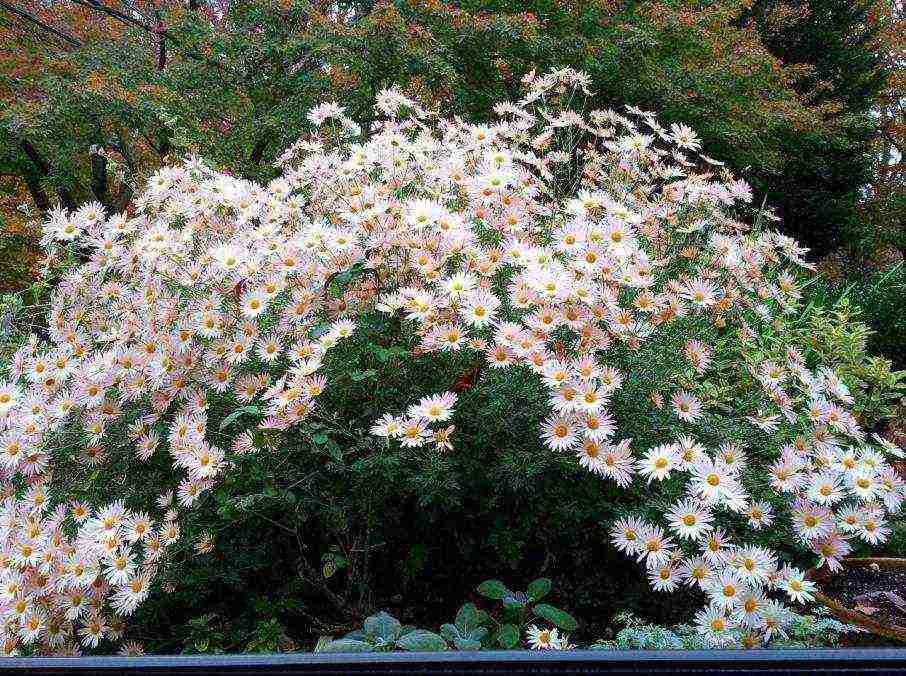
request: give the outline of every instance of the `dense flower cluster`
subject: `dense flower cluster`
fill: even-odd
[[[282,176],[263,187],[217,172],[196,159],[156,172],[128,214],[108,215],[97,205],[52,214],[45,228],[45,246],[82,258],[60,281],[49,317],[50,345],[33,338],[14,355],[9,382],[0,382],[0,440],[3,480],[0,606],[5,621],[6,651],[65,652],[122,635],[122,620],[146,598],[161,559],[181,536],[177,517],[228,472],[234,457],[261,452],[259,429],[280,434],[319,412],[318,396],[332,384],[323,362],[332,348],[352,335],[366,313],[398,318],[418,331],[421,354],[470,350],[496,369],[528,368],[549,389],[551,415],[539,432],[550,452],[574,454],[583,467],[621,486],[683,479],[686,494],[656,523],[626,517],[613,527],[616,545],[646,564],[655,590],[698,584],[713,601],[698,617],[703,631],[718,634],[740,626],[770,635],[782,621],[783,607],[767,593],[782,588],[794,602],[809,598],[810,582],[766,548],[731,542],[721,522],[740,515],[755,532],[779,518],[790,519],[803,547],[834,568],[854,537],[877,544],[889,534],[884,515],[901,507],[905,487],[846,407],[853,400],[842,380],[790,344],[766,350],[762,338],[801,298],[794,273],[804,252],[790,238],[737,221],[752,193],[702,155],[694,132],[682,124],[663,129],[649,112],[595,111],[584,117],[565,104],[588,87],[583,74],[565,70],[526,78],[526,98],[497,106],[498,123],[477,125],[437,117],[392,89],[378,95],[377,107],[387,119],[366,135],[337,105],[319,106],[309,117],[316,130],[281,157]],[[695,375],[688,385],[651,392],[651,406],[673,410],[677,436],[647,450],[619,437],[609,403],[632,374],[619,366],[616,350],[637,351],[671,333],[685,336],[675,362]],[[167,453],[180,480],[145,513],[118,502],[104,506],[51,496],[49,485],[67,485],[54,469],[72,457],[87,468],[126,458],[138,464]],[[441,392],[375,420],[370,433],[407,447],[454,448],[454,392]],[[701,430],[716,409],[777,440],[774,462],[761,468],[777,497],[772,503],[754,500],[745,484],[746,448],[731,439],[707,446]],[[694,386],[714,370],[735,368],[752,379],[746,398],[723,401]],[[259,425],[228,437],[208,421],[214,399],[259,413]]]

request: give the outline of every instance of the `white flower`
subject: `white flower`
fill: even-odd
[[[713,517],[710,511],[697,500],[693,499],[686,499],[674,505],[667,513],[666,518],[672,529],[679,537],[687,539],[697,540],[713,528]]]
[[[789,597],[793,601],[799,603],[809,603],[814,599],[813,594],[816,590],[816,585],[812,582],[805,580],[804,573],[798,569],[792,568],[786,571],[780,583],[780,587]]]
[[[6,414],[14,408],[22,396],[21,390],[16,386],[10,383],[4,383],[0,382],[0,416]]]
[[[540,628],[533,624],[526,627],[526,639],[531,649],[559,649],[560,645],[560,639],[557,628],[551,629]]]
[[[647,478],[649,483],[655,479],[661,481],[667,478],[676,467],[678,463],[677,459],[676,448],[674,444],[664,444],[666,445],[657,446],[648,450],[644,458],[639,461],[637,467],[640,473]]]

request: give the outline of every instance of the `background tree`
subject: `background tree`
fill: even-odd
[[[879,137],[878,113],[895,82],[896,64],[893,55],[895,48],[888,31],[894,27],[888,6],[868,0],[756,0],[747,15],[752,17],[767,48],[785,63],[808,65],[811,72],[796,84],[797,91],[810,106],[825,105],[825,124],[835,129],[833,134],[826,133],[823,126],[812,130],[802,130],[787,139],[781,182],[767,182],[768,201],[777,205],[789,231],[824,253],[845,241],[860,241],[865,232],[858,206],[862,192],[877,173],[873,145]]]
[[[57,2],[4,0],[0,7],[0,97],[0,174],[6,195],[20,195],[23,185],[40,211],[57,202],[71,208],[95,199],[113,210],[127,203],[135,179],[173,153],[196,152],[251,179],[267,178],[276,154],[299,136],[304,126],[303,112],[319,100],[339,100],[366,125],[371,117],[370,99],[378,89],[395,84],[427,103],[477,119],[486,118],[494,101],[514,93],[523,73],[566,64],[592,73],[598,106],[631,105],[657,110],[666,122],[684,121],[701,132],[708,154],[724,159],[779,210],[785,228],[823,255],[856,231],[858,198],[872,174],[873,144],[880,134],[876,113],[893,85],[890,33],[890,14],[866,1],[713,0],[707,3],[623,0],[397,1],[201,0],[76,0]]]
[[[885,17],[885,29],[881,36],[884,45],[880,52],[885,55],[888,76],[876,110],[879,132],[874,144],[872,179],[859,205],[858,213],[859,221],[865,229],[867,238],[872,242],[871,251],[875,253],[875,263],[882,266],[893,261],[902,261],[906,248],[906,224],[902,215],[906,212],[906,164],[903,159],[906,152],[906,80],[903,73],[906,62],[906,5],[900,0],[892,0],[879,8]]]

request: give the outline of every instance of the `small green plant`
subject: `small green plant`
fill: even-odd
[[[489,631],[486,625],[490,623],[490,617],[485,611],[478,609],[473,603],[467,603],[460,608],[453,623],[446,623],[441,626],[441,636],[458,650],[480,650],[483,646],[483,642],[489,635]]]
[[[196,654],[219,654],[225,652],[224,647],[226,636],[216,613],[208,613],[192,619],[183,627],[184,636],[183,643],[183,653]]]
[[[625,625],[616,635],[613,640],[607,641],[601,640],[592,645],[592,649],[614,649],[627,650],[631,649],[652,650],[706,649],[710,646],[707,638],[696,633],[693,628],[686,625],[671,627],[649,624],[631,613],[620,613],[614,618],[617,623]]]
[[[691,625],[683,624],[668,627],[648,623],[631,613],[620,613],[615,616],[615,622],[624,626],[612,640],[598,640],[590,649],[619,650],[705,650],[719,648],[747,647],[782,648],[814,648],[839,646],[842,635],[863,631],[857,627],[844,624],[831,617],[825,608],[816,608],[810,616],[790,612],[784,615],[783,627],[772,633],[763,644],[757,635],[736,630],[719,639],[701,632]]]
[[[396,649],[411,651],[440,651],[448,649],[444,638],[432,632],[409,626],[404,626],[394,617],[386,612],[381,612],[366,619],[362,629],[351,632],[340,639],[329,641],[319,645],[319,651],[340,653],[357,652],[390,651]]]
[[[549,578],[540,578],[530,583],[526,591],[512,591],[501,581],[492,579],[481,583],[476,590],[484,597],[501,602],[500,606],[489,612],[479,608],[474,603],[466,603],[459,609],[453,622],[442,624],[439,635],[429,631],[403,625],[393,616],[385,612],[381,612],[366,619],[362,628],[335,640],[324,636],[315,647],[315,652],[363,652],[401,650],[418,651],[505,649],[519,648],[522,635],[526,632],[534,647],[562,648],[570,647],[566,638],[557,636],[557,630],[573,631],[579,624],[569,613],[540,601],[549,595],[553,584]],[[546,621],[557,629],[540,629],[533,624],[541,620]]]
[[[515,648],[524,632],[531,624],[540,619],[548,622],[560,630],[573,631],[579,624],[569,613],[546,603],[539,602],[550,594],[552,584],[549,578],[539,578],[529,584],[525,592],[509,590],[503,582],[494,579],[483,582],[478,586],[477,592],[487,598],[502,602],[498,613],[487,614],[491,631],[486,642],[492,646],[508,649]]]

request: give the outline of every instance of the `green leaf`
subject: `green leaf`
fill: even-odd
[[[415,630],[403,636],[396,642],[397,646],[404,650],[411,651],[423,651],[427,652],[442,651],[447,649],[446,643],[442,637],[432,632],[424,630]]]
[[[479,643],[486,637],[488,633],[488,629],[484,627],[477,627],[470,632],[466,637],[468,639]]]
[[[331,327],[329,323],[323,323],[316,326],[311,330],[310,335],[313,340],[329,332]]]
[[[332,440],[328,440],[327,444],[326,444],[324,449],[328,456],[334,461],[338,463],[342,461],[343,457],[343,452],[339,445]]]
[[[547,604],[536,604],[533,610],[536,615],[549,621],[559,628],[572,631],[578,627],[577,621],[570,615],[564,611]]]
[[[479,626],[486,626],[490,624],[491,620],[490,614],[486,611],[482,609],[476,609],[476,624]]]
[[[224,418],[220,425],[219,429],[224,430],[244,414],[253,415],[259,415],[261,412],[259,408],[254,406],[245,406],[238,409]]]
[[[498,630],[496,638],[499,645],[504,648],[512,648],[516,646],[519,640],[520,633],[517,627],[512,624],[505,624]]]
[[[385,612],[381,612],[366,619],[364,623],[364,630],[370,636],[381,639],[385,642],[391,642],[396,640],[399,636],[402,628],[401,624],[397,619]]]
[[[352,639],[341,639],[332,641],[323,646],[322,652],[331,653],[357,653],[374,651],[375,647],[371,644],[364,641]]]
[[[479,618],[478,611],[475,605],[471,603],[467,603],[460,608],[455,619],[455,624],[461,633],[467,634],[479,624]]]
[[[404,357],[409,353],[405,348],[398,346],[393,346],[389,348],[385,348],[381,346],[372,344],[371,346],[371,350],[380,362],[386,362],[394,357]]]
[[[460,650],[480,650],[482,646],[480,641],[459,638],[452,641],[456,648]]]
[[[350,373],[350,378],[354,381],[360,381],[373,378],[377,373],[377,371],[373,369],[368,369],[364,371],[354,371]]]
[[[348,633],[341,638],[346,639],[360,641],[368,642],[368,636],[362,629],[358,629]]]
[[[538,601],[545,597],[550,592],[552,585],[550,578],[539,578],[529,584],[527,591],[529,598],[535,601]]]
[[[463,638],[458,628],[454,624],[446,623],[440,626],[440,632],[442,637],[449,642],[453,643]]]
[[[482,582],[477,589],[478,593],[485,597],[497,600],[501,600],[511,593],[504,584],[504,583],[498,580],[493,579]]]

